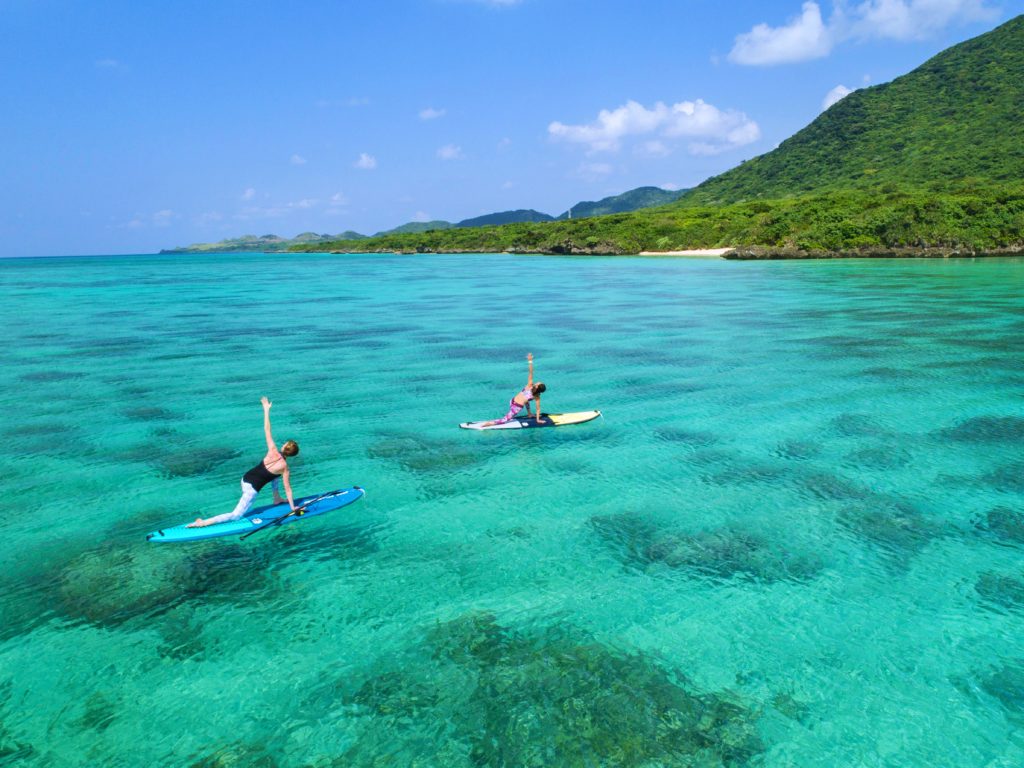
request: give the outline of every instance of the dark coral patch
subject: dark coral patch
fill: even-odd
[[[797,440],[787,440],[780,443],[772,453],[781,458],[789,460],[803,461],[814,458],[820,454],[821,450],[820,444],[814,442]]]
[[[244,768],[277,768],[280,764],[273,756],[268,746],[240,742],[209,747],[189,757],[188,768]]]
[[[911,461],[911,457],[908,452],[900,448],[876,446],[870,446],[855,450],[844,457],[844,463],[859,468],[873,470],[885,470],[901,468],[908,465]]]
[[[453,441],[432,441],[417,435],[405,434],[397,434],[381,438],[369,446],[366,453],[370,458],[391,460],[408,470],[416,472],[437,472],[457,470],[472,466],[486,460],[487,456],[479,451],[472,451]]]
[[[1010,442],[1018,443],[1024,440],[1024,418],[1013,416],[985,416],[968,419],[952,427],[940,431],[941,437],[962,442],[979,443]]]
[[[847,413],[836,417],[831,421],[830,426],[835,433],[844,437],[874,437],[878,438],[890,436],[890,432],[885,428],[874,418],[868,415]]]
[[[990,695],[997,699],[1006,709],[1015,714],[1024,714],[1024,661],[1019,661],[1015,663],[1005,664],[982,681],[982,688]]]
[[[840,475],[823,472],[812,472],[803,476],[800,480],[800,484],[805,491],[815,498],[826,501],[840,501],[861,500],[869,498],[872,494],[871,490],[851,481]]]
[[[985,572],[980,574],[975,584],[975,590],[985,603],[991,607],[1002,609],[1012,610],[1024,608],[1024,577],[991,572]]]
[[[979,523],[979,527],[1004,540],[1016,543],[1024,543],[1024,513],[1000,506],[988,512],[983,523]]]
[[[654,435],[658,440],[670,443],[682,444],[694,447],[707,447],[719,441],[713,433],[672,427],[659,427],[654,430]]]
[[[225,463],[241,456],[241,451],[234,448],[221,447],[182,449],[163,454],[158,461],[158,466],[163,473],[170,477],[196,477],[212,472]]]
[[[869,541],[890,554],[912,554],[918,552],[934,539],[942,535],[942,528],[926,518],[913,504],[897,499],[878,495],[865,502],[845,505],[838,513],[838,522],[856,535]]]
[[[139,619],[162,615],[185,602],[198,601],[234,600],[243,595],[268,594],[276,586],[265,550],[237,545],[212,546],[189,554],[179,550],[166,550],[153,546],[109,546],[88,551],[74,558],[56,575],[53,602],[54,609],[67,618],[109,628],[117,628]]]
[[[627,567],[647,571],[657,565],[676,570],[688,570],[696,574],[723,580],[739,577],[768,583],[782,581],[805,581],[818,575],[824,566],[817,554],[797,550],[754,533],[730,528],[687,534],[660,527],[637,514],[628,513],[619,515],[597,516],[590,519],[589,525]]]
[[[155,406],[143,406],[126,409],[123,414],[130,420],[143,422],[173,420],[178,418],[176,414],[164,408]]]
[[[499,625],[494,616],[476,612],[436,626],[427,635],[433,663],[409,666],[371,678],[343,701],[368,717],[365,730],[338,765],[371,765],[385,742],[397,752],[422,755],[421,730],[429,722],[445,721],[448,749],[462,755],[467,764],[482,766],[565,766],[605,765],[632,768],[657,765],[746,765],[766,749],[757,729],[758,713],[732,695],[697,692],[679,671],[664,667],[645,655],[619,653],[571,627],[560,626],[538,631],[518,632]]]
[[[999,467],[981,478],[983,483],[999,491],[1024,495],[1024,462],[1016,462]]]
[[[23,374],[18,378],[22,381],[30,383],[39,383],[60,382],[80,378],[84,376],[82,373],[76,372],[53,370],[44,370]]]

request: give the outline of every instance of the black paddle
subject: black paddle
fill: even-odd
[[[268,522],[241,535],[240,540],[244,539],[266,528],[273,526],[280,525],[284,519],[293,515],[298,516],[302,516],[310,505],[332,494],[337,493],[337,491],[331,491],[311,499],[301,506],[294,509],[285,514],[273,519]]]

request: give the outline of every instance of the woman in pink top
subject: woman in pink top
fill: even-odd
[[[546,391],[546,386],[541,382],[533,384],[533,358],[532,353],[527,353],[528,365],[528,380],[525,387],[509,401],[509,410],[505,416],[499,419],[486,422],[483,426],[490,426],[504,424],[511,420],[525,407],[527,418],[530,414],[530,401],[536,402],[536,422],[540,423],[542,416],[541,411],[540,394]]]

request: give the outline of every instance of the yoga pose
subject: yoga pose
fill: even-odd
[[[285,503],[278,491],[278,479],[282,480],[290,508],[294,511],[295,507],[289,479],[289,469],[285,458],[297,455],[299,451],[297,443],[291,440],[284,442],[279,450],[276,446],[272,436],[269,412],[272,404],[265,396],[261,400],[264,412],[264,429],[268,451],[261,462],[245,473],[241,481],[242,496],[232,512],[205,519],[198,518],[186,527],[201,527],[239,519],[249,511],[259,491],[268,483],[272,484],[275,504]]]
[[[486,422],[481,426],[492,426],[506,423],[512,420],[525,406],[527,418],[530,416],[530,401],[534,402],[536,406],[536,422],[540,423],[542,416],[541,411],[540,394],[546,391],[546,386],[541,382],[533,384],[533,358],[532,353],[527,353],[528,365],[528,380],[526,386],[510,400],[509,409],[505,416],[499,419]]]

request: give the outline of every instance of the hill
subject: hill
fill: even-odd
[[[440,220],[435,220],[426,222],[409,222],[394,228],[376,233],[373,237],[380,237],[388,235],[403,234],[413,234],[426,232],[434,230],[441,230],[448,229],[454,226],[451,222]]]
[[[517,210],[494,213],[468,219],[459,222],[454,226],[464,228],[507,224],[512,223],[535,222],[553,221],[555,217],[530,209],[521,209]]]
[[[1024,86],[1024,16],[1019,16],[992,31],[945,50],[911,72],[888,83],[852,92],[774,150],[704,182],[681,198],[684,204],[728,203],[746,199],[773,198],[839,189],[880,189],[894,186],[942,189],[966,179],[978,183],[1011,181],[1024,177]]]
[[[1024,252],[1024,123],[1018,119],[1024,111],[1024,19],[1022,15],[983,35],[946,50],[913,71],[889,83],[851,93],[773,151],[707,181],[665,206],[579,219],[454,230],[392,240],[321,244],[314,247],[341,250],[519,251],[565,253],[628,253],[736,246],[757,257],[816,255],[937,255]]]
[[[685,192],[680,190],[670,191],[652,186],[643,186],[618,195],[606,197],[598,201],[586,201],[578,202],[567,211],[556,217],[560,220],[571,218],[575,219],[637,210],[649,207],[664,205],[676,200]]]
[[[341,240],[352,241],[367,237],[352,230],[335,235],[306,232],[289,239],[270,234],[259,236],[249,234],[212,243],[201,243],[161,250],[160,254],[197,253],[263,252],[284,252],[295,246],[307,246]]]

